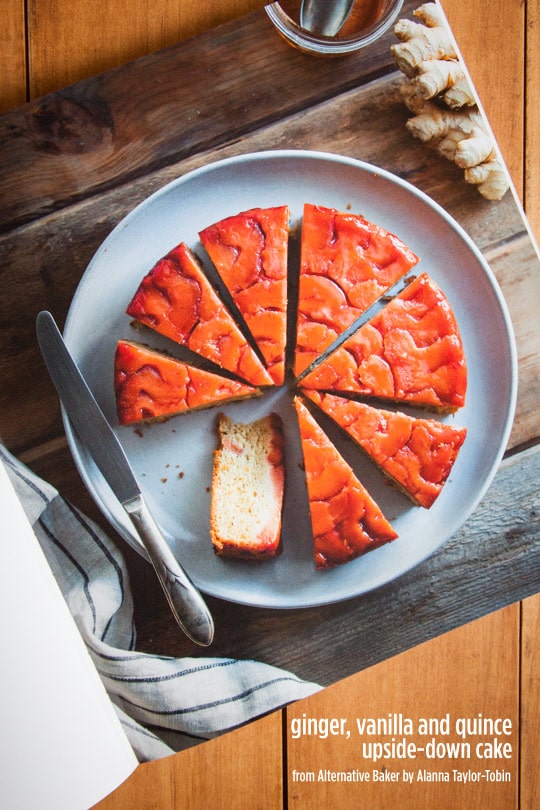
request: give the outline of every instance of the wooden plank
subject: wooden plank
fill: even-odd
[[[509,311],[518,348],[518,400],[514,422],[508,446],[514,448],[537,438],[539,433],[538,404],[540,400],[540,333],[537,327],[538,310],[540,299],[540,268],[530,237],[525,237],[506,244],[502,243],[485,252],[485,255],[501,286]]]
[[[29,5],[29,26],[30,56],[32,64],[31,98],[36,98],[167,47],[261,7],[264,0],[228,0],[218,3],[207,0],[155,0],[149,9],[148,3],[123,0],[114,3],[74,0],[67,6],[64,0],[34,0]],[[54,42],[56,47],[50,48],[50,42]]]
[[[287,708],[287,769],[289,809],[316,810],[336,806],[347,810],[363,806],[381,810],[388,807],[473,807],[509,810],[518,807],[519,761],[519,605],[514,605],[400,655]],[[465,741],[454,732],[459,718],[478,719],[480,714],[484,718],[505,718],[511,723],[511,733],[503,739],[511,745],[510,759],[477,758],[476,744],[500,735],[487,733],[469,738],[470,756],[460,747],[458,756],[430,757],[428,747],[433,738],[440,744]],[[303,718],[313,718],[321,723],[326,719],[346,720],[345,730],[351,734],[330,734],[325,738],[307,734],[293,738],[294,720],[301,729]],[[399,729],[399,722],[386,733],[360,734],[355,720],[387,718],[396,714],[412,719],[412,733]],[[373,762],[375,751],[369,743],[401,743],[405,739],[426,751],[401,759],[399,754]],[[369,782],[319,780],[320,771],[369,774]],[[481,775],[477,781],[455,782],[454,772],[484,774],[485,769],[504,773],[507,781],[490,781]],[[419,734],[420,719],[445,720],[449,716],[449,734],[442,725],[439,732]],[[448,781],[418,781],[418,772],[448,774]],[[403,770],[413,773],[414,782],[404,782]],[[397,781],[380,781],[386,775],[394,774]]]
[[[521,781],[522,789],[520,810],[534,810],[540,806],[540,756],[538,748],[538,729],[540,725],[540,652],[539,643],[540,621],[540,593],[522,602],[521,677]]]
[[[460,531],[429,559],[392,583],[358,599],[307,610],[272,610],[250,608],[214,599],[207,599],[216,621],[216,636],[212,648],[212,655],[261,660],[292,671],[304,678],[326,686],[434,637],[537,592],[540,566],[540,495],[537,484],[540,477],[540,450],[537,446],[504,461],[486,497]],[[199,650],[181,634],[171,617],[151,568],[123,542],[121,547],[128,564],[136,608],[139,648],[145,651],[176,656],[198,654]],[[59,453],[52,447],[49,457],[25,458],[37,472],[79,503],[72,463],[67,452]],[[80,506],[94,517],[89,497],[84,492]],[[109,532],[103,518],[96,517]]]
[[[27,100],[26,74],[25,4],[24,0],[2,0],[2,24],[0,28],[0,74],[2,78],[0,93],[0,113],[6,112],[12,108],[22,104]]]
[[[540,627],[540,594],[522,601],[521,642],[522,649],[521,672],[521,738],[520,742],[521,762],[521,810],[535,810],[540,804],[540,753],[538,745],[538,730],[540,722],[540,664],[539,655]],[[537,1],[526,3],[527,20],[526,53],[526,97],[528,102],[525,109],[526,158],[525,167],[525,207],[532,229],[536,234],[540,234],[540,185],[538,181],[540,173],[540,110],[534,101],[540,92],[540,61],[537,56],[540,43],[540,5]]]
[[[536,596],[522,602],[522,665],[521,688],[522,701],[521,712],[522,719],[521,734],[521,807],[525,810],[533,810],[540,802],[540,755],[537,744],[538,726],[540,722],[540,682],[538,660],[540,617],[540,595]],[[525,178],[525,206],[532,228],[536,233],[540,233],[540,194],[537,179],[540,168],[538,127],[539,123],[538,105],[529,103],[526,108],[526,155]],[[540,5],[536,3],[527,3],[527,22],[526,61],[527,96],[528,100],[536,98],[540,90],[540,64],[537,56],[540,39]]]
[[[261,0],[231,0],[217,5],[209,0],[193,0],[180,4],[165,0],[155,4],[151,15],[147,14],[146,6],[124,2],[112,9],[106,4],[89,4],[78,1],[68,15],[61,0],[36,0],[30,7],[29,21],[32,69],[32,99],[160,49],[230,20],[236,25],[238,16],[262,6]],[[482,99],[503,151],[509,158],[509,168],[519,190],[521,186],[522,164],[515,145],[522,141],[523,123],[517,104],[508,108],[496,82],[489,82],[482,92]],[[448,18],[459,35],[459,45],[467,63],[473,63],[478,41],[485,41],[487,26],[483,15],[472,13],[470,26],[462,27],[463,12],[458,0],[447,0],[444,4]],[[523,28],[523,4],[512,4],[503,8],[494,7],[490,9],[488,37],[494,42],[518,41]],[[523,64],[519,57],[519,48],[514,50],[505,74],[512,85],[511,94],[520,93],[523,79]],[[534,19],[535,3],[528,3],[530,37],[535,37]],[[19,63],[6,59],[6,63],[15,72]],[[9,0],[11,6],[22,5],[22,0]],[[47,47],[49,41],[55,41],[55,49]],[[535,115],[535,106],[531,105],[528,112]],[[128,16],[130,21],[129,27],[124,24]],[[529,127],[532,133],[539,128]]]
[[[477,1],[466,10],[460,0],[441,0],[465,63],[469,70],[483,106],[518,192],[522,197],[524,172],[523,165],[524,123],[524,83],[525,67],[523,48],[525,33],[525,7],[532,3],[490,3],[488,13],[486,7]]]
[[[525,207],[529,220],[538,240],[540,232],[540,196],[539,187],[540,161],[538,157],[540,153],[540,111],[538,101],[540,93],[540,60],[538,56],[540,48],[540,3],[536,0],[526,3],[527,14],[526,45],[526,96],[527,102],[525,110],[526,157],[525,170]]]
[[[514,444],[530,439],[537,431],[534,402],[539,335],[530,326],[536,322],[535,299],[530,290],[534,280],[534,257],[528,239],[515,240],[524,227],[511,195],[494,205],[482,200],[475,188],[464,183],[459,169],[410,137],[404,126],[407,114],[399,100],[399,79],[393,74],[340,95],[336,99],[297,113],[230,144],[186,159],[70,206],[0,237],[0,266],[11,269],[5,276],[2,307],[6,326],[0,335],[0,370],[11,407],[2,409],[4,441],[17,452],[58,435],[61,431],[56,394],[49,382],[34,339],[34,321],[39,308],[49,308],[62,323],[83,271],[95,251],[115,225],[135,205],[165,183],[205,163],[236,154],[291,145],[337,152],[363,159],[407,177],[442,205],[463,224],[482,250],[493,252],[500,283],[512,290],[512,311],[524,340],[519,346],[523,371],[519,411],[512,440]],[[34,367],[36,376],[31,378],[20,374],[20,367]],[[42,408],[35,408],[38,381]],[[519,256],[520,273],[515,272],[516,260]],[[26,296],[19,296],[23,284]]]
[[[131,63],[36,101],[0,118],[0,176],[2,180],[0,199],[0,230],[6,230],[73,202],[222,143],[235,140],[269,122],[277,120],[358,84],[360,80],[394,69],[388,49],[394,33],[389,32],[376,47],[344,61],[309,59],[280,40],[263,10],[258,11],[174,47]]]
[[[176,755],[141,765],[130,778],[111,795],[95,805],[96,810],[132,810],[137,807],[146,810],[180,810],[185,807],[191,810],[251,810],[280,810],[283,806],[282,765],[282,730],[281,713],[278,712],[256,721],[245,727]]]

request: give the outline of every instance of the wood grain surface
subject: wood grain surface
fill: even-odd
[[[262,808],[325,808],[336,802],[346,810],[359,805],[457,808],[473,806],[509,810],[537,808],[540,795],[540,761],[536,741],[539,718],[538,636],[540,596],[530,597],[393,657],[392,620],[402,610],[414,611],[421,640],[422,605],[408,603],[406,587],[400,601],[387,609],[388,636],[380,648],[383,661],[303,702],[194,749],[139,768],[133,777],[99,806],[105,808]],[[1,437],[39,471],[58,475],[64,491],[73,488],[81,498],[81,486],[56,461],[66,453],[53,394],[39,374],[33,392],[15,369],[32,351],[24,325],[35,313],[25,311],[25,298],[64,313],[78,278],[64,269],[58,274],[55,262],[64,244],[71,244],[73,261],[84,267],[96,244],[127,209],[175,174],[178,160],[187,171],[214,142],[201,136],[212,129],[217,141],[227,132],[233,142],[258,129],[250,142],[260,149],[274,143],[277,131],[267,119],[269,110],[278,110],[280,119],[296,113],[279,135],[291,144],[322,124],[317,112],[300,114],[298,87],[314,82],[313,96],[305,101],[307,108],[317,97],[316,76],[323,72],[329,93],[348,94],[348,60],[338,63],[294,57],[294,76],[279,76],[248,102],[229,90],[234,129],[212,109],[213,98],[206,99],[212,127],[201,127],[199,118],[177,117],[179,108],[196,109],[196,86],[178,88],[177,97],[165,99],[162,136],[150,151],[139,138],[137,151],[130,150],[129,107],[111,152],[110,123],[93,97],[66,93],[62,101],[39,98],[48,92],[114,67],[263,6],[261,2],[195,3],[143,2],[111,4],[38,0],[28,4],[28,24],[23,1],[6,0],[7,32],[0,35],[4,111],[34,97],[37,106],[18,109],[2,119],[4,142],[31,113],[30,134],[40,142],[40,171],[23,163],[14,138],[1,169],[9,193],[0,204],[6,235],[0,243],[3,267],[9,267],[10,255],[35,257],[37,238],[43,258],[37,275],[30,266],[22,278],[5,278],[9,301],[16,300],[15,285],[26,290],[18,311],[11,313],[7,343],[2,347],[3,379],[10,385],[11,413],[2,415]],[[308,771],[323,767],[341,769],[353,764],[353,748],[314,739],[290,740],[290,719],[305,712],[318,717],[355,717],[368,711],[379,716],[395,709],[437,714],[441,706],[450,713],[499,713],[512,718],[521,755],[511,761],[512,781],[498,788],[485,784],[480,792],[447,793],[445,784],[404,792],[400,784],[337,792],[292,781],[292,769]],[[445,8],[534,230],[540,234],[539,104],[531,103],[540,88],[539,2],[491,3],[487,15],[485,3],[445,0]],[[512,601],[513,582],[504,575],[504,553],[538,541],[537,449],[520,452],[537,434],[538,387],[527,387],[511,443],[515,455],[506,460],[482,509],[445,552],[452,576],[447,583],[449,598],[474,601],[474,594],[462,587],[469,528],[482,534],[492,522],[490,539],[499,537],[501,588]],[[509,301],[522,346],[535,346],[534,312],[539,300],[526,295],[527,257],[515,243],[516,281]],[[59,183],[50,156],[60,145],[45,125],[49,114],[68,121],[73,130],[60,143],[76,157]],[[250,59],[272,64],[272,50],[287,47],[280,40],[260,48],[256,34],[267,21],[256,12],[247,23],[253,30]],[[236,26],[228,22],[220,56],[208,46],[204,64],[212,71],[212,60],[234,59]],[[362,649],[376,639],[344,636],[339,655],[352,655],[360,666],[368,659]],[[505,525],[504,499],[522,496],[528,507],[520,524]],[[323,112],[328,141],[347,153],[347,140],[339,140],[339,126],[330,103]],[[538,358],[532,350],[520,357],[520,373],[534,382]],[[101,160],[88,162],[88,172],[75,176],[88,146],[91,152],[97,145]],[[106,197],[105,215],[96,216],[87,189]],[[113,70],[104,77],[100,87],[113,95],[120,76]],[[153,629],[163,630],[162,616],[147,617],[147,642],[150,648]],[[140,588],[153,587],[135,554],[131,564],[140,575]],[[459,213],[468,206],[469,189],[448,203]],[[156,70],[156,88],[166,61],[149,59],[143,70]],[[440,607],[441,633],[445,631],[445,593],[430,595]],[[265,617],[261,616],[241,631],[265,634]],[[324,637],[315,640],[310,659],[324,658]],[[145,127],[145,97],[140,98],[141,126]],[[354,116],[354,105],[344,101],[344,116]],[[527,577],[528,556],[524,550],[522,574]],[[215,75],[216,100],[224,89]],[[287,660],[301,668],[302,663],[291,652]],[[381,66],[374,63],[372,75],[380,77]],[[188,74],[190,44],[185,49]],[[228,621],[236,619],[233,605]],[[176,137],[181,121],[182,139]]]
[[[0,87],[0,113],[22,104],[28,100],[27,91],[25,12],[25,0],[4,0],[2,7],[2,26],[0,32],[0,66],[2,73],[2,83]]]
[[[520,777],[520,810],[533,810],[540,805],[540,760],[537,743],[540,718],[540,659],[538,639],[540,623],[540,597],[536,596],[523,601],[522,605],[521,626],[520,689]]]
[[[482,771],[487,767],[494,768],[493,760],[487,764],[475,757],[477,742],[490,738],[480,734],[465,738],[455,732],[461,718],[511,718],[512,731],[503,738],[517,751],[519,728],[519,691],[517,687],[519,667],[519,614],[514,605],[433,642],[424,644],[331,687],[305,701],[298,702],[286,710],[287,720],[288,797],[290,808],[306,809],[336,806],[353,809],[361,797],[363,806],[379,808],[393,807],[458,808],[472,807],[505,810],[518,806],[519,762],[516,757],[498,762],[499,770],[508,774],[507,781],[454,782],[453,772]],[[350,736],[338,734],[325,737],[309,734],[294,739],[294,723],[308,718],[345,720]],[[388,762],[372,742],[400,745],[405,739],[423,750],[413,756]],[[369,722],[370,718],[389,718],[388,733],[373,737],[359,733],[357,721]],[[327,771],[369,773],[370,780],[362,783],[336,782],[324,778]],[[418,773],[450,771],[448,782],[418,781]],[[454,747],[455,757],[436,759],[433,741]],[[421,720],[433,719],[430,730],[406,734],[406,719],[411,721],[414,729],[422,729]],[[467,689],[456,688],[465,674],[467,679]],[[413,774],[414,784],[404,780],[403,771]],[[440,656],[445,666],[433,666],[434,659]],[[510,672],[514,681],[514,688],[508,688]],[[463,741],[471,746],[471,757],[463,745]],[[395,781],[383,781],[385,776],[394,775]]]
[[[283,761],[283,740],[281,716],[277,713],[253,722],[249,726],[232,732],[222,737],[176,755],[141,765],[119,789],[97,805],[102,810],[113,810],[118,807],[133,810],[182,810],[190,808],[205,810],[276,810],[283,807],[284,780]]]

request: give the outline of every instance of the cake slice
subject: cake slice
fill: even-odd
[[[374,408],[365,403],[357,402],[338,396],[306,390],[305,394],[342,428],[375,462],[386,476],[417,505],[427,508],[431,507],[440,494],[457,458],[460,449],[466,437],[466,429],[430,419],[417,418],[403,413]]]
[[[260,395],[260,390],[235,380],[231,380],[187,364],[137,343],[122,340],[117,343],[114,367],[114,383],[118,420],[121,425],[163,420],[178,414],[208,407],[221,403]]]
[[[199,235],[202,243],[216,268],[253,337],[264,359],[269,372],[275,384],[280,385],[284,383],[287,321],[287,272],[289,221],[289,210],[287,206],[265,208],[255,208],[224,219],[202,230]]]
[[[362,484],[300,399],[296,396],[295,403],[301,439],[313,535],[315,565],[317,569],[330,568],[349,561],[396,538],[397,534]]]
[[[144,278],[127,308],[127,314],[143,324],[210,360],[219,366],[236,374],[245,381],[254,385],[272,385],[273,381],[227,309],[206,277],[195,254],[182,242],[158,261]]]
[[[302,225],[297,327],[294,372],[297,377],[382,295],[418,262],[418,257],[397,237],[359,215],[310,204],[305,204]]]
[[[215,453],[211,493],[210,534],[214,550],[217,555],[243,559],[260,560],[276,556],[281,550],[282,511],[285,481],[284,460],[284,440],[282,422],[277,414],[273,413],[249,424],[235,423],[227,416],[220,414],[218,427],[220,443]]]
[[[302,388],[353,394],[415,404],[442,412],[452,412],[464,405],[467,385],[467,369],[463,346],[455,316],[448,301],[440,289],[427,274],[423,273],[410,283],[372,318],[357,330],[301,380]]]

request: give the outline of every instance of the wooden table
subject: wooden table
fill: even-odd
[[[363,158],[409,178],[447,208],[474,236],[492,265],[507,298],[515,326],[520,360],[519,402],[507,456],[486,498],[464,528],[432,558],[398,581],[366,597],[322,609],[281,612],[245,608],[210,599],[218,628],[213,654],[260,658],[326,685],[357,671],[361,674],[347,681],[347,701],[333,686],[297,710],[352,712],[382,677],[386,695],[402,696],[396,684],[421,665],[451,684],[454,662],[482,682],[483,669],[477,667],[478,652],[489,657],[500,680],[519,663],[519,601],[523,599],[522,637],[534,640],[538,599],[525,600],[539,591],[537,486],[538,474],[538,338],[535,330],[539,276],[533,249],[510,196],[494,206],[480,201],[476,190],[458,182],[459,172],[408,138],[403,127],[407,112],[396,102],[399,77],[387,55],[391,34],[368,54],[337,61],[307,58],[280,41],[261,10],[164,51],[13,110],[0,118],[0,229],[0,254],[9,273],[4,290],[2,416],[2,440],[17,454],[105,525],[77,478],[63,436],[56,397],[40,361],[34,341],[34,314],[47,306],[61,322],[87,261],[116,222],[140,200],[169,180],[217,157],[282,146],[316,148]],[[295,706],[222,739],[145,768],[107,806],[134,806],[129,797],[151,778],[163,779],[158,807],[172,807],[175,790],[192,797],[189,806],[218,806],[216,787],[230,766],[243,787],[234,800],[220,788],[224,807],[283,806],[282,724],[296,712]],[[139,647],[176,655],[197,654],[172,623],[151,573],[137,555],[126,550],[138,612]],[[510,167],[521,190],[521,144],[523,81],[511,116],[500,106],[497,134],[505,152],[512,146]],[[503,42],[502,33],[518,42],[525,23],[521,7],[510,14],[500,6],[485,34],[492,43]],[[317,762],[321,750],[288,742],[288,773],[295,764]],[[257,748],[270,767],[238,770],[235,739],[242,751]],[[493,693],[484,685],[484,697],[517,716],[516,690]],[[288,805],[316,807],[320,799],[289,783]],[[480,31],[468,28],[459,40],[470,67]],[[527,107],[528,147],[536,136],[535,105]],[[528,183],[524,196],[532,217],[537,217],[538,197]],[[524,650],[523,669],[534,681],[534,648]],[[522,803],[532,798],[531,768],[522,781]],[[427,644],[428,640],[485,615],[482,620]],[[211,778],[206,766],[219,753],[221,766]],[[517,801],[514,780],[511,793],[498,791],[499,801]],[[523,80],[523,56],[507,64],[520,67],[511,77]],[[534,64],[527,74],[530,90],[537,86]],[[452,18],[450,2],[447,10],[458,34],[457,4]],[[522,763],[529,765],[530,748],[523,746]],[[433,660],[444,657],[444,676]],[[530,20],[538,19],[538,8],[528,8]],[[346,759],[342,749],[324,755]],[[503,631],[507,644],[492,644]],[[529,25],[531,50],[537,32]],[[265,802],[252,802],[260,788]],[[31,379],[19,370],[32,367]],[[522,731],[533,718],[525,714]]]

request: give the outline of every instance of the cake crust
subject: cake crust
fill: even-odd
[[[314,402],[352,438],[371,458],[381,470],[414,504],[429,509],[439,496],[450,474],[466,435],[467,429],[431,419],[418,418],[401,412],[374,408],[365,403],[352,401],[339,396],[310,391],[305,391],[306,396]]]
[[[327,569],[350,561],[395,539],[397,534],[378,506],[303,403],[297,396],[294,402],[297,412],[301,438],[313,534],[313,552],[316,569]]]
[[[394,234],[356,214],[311,204],[305,204],[302,225],[297,327],[294,373],[298,376],[378,299],[420,260],[413,251]]]
[[[285,359],[287,324],[287,273],[289,222],[289,210],[286,205],[267,208],[255,208],[226,218],[207,227],[199,233],[199,237],[252,335],[264,359],[268,370],[275,384],[282,385],[285,377]]]
[[[237,375],[243,380],[254,385],[273,385],[272,379],[205,275],[196,256],[183,242],[159,260],[141,282],[125,312],[141,323]]]
[[[114,366],[114,385],[118,420],[120,425],[128,425],[143,422],[162,421],[176,415],[214,406],[219,403],[259,396],[262,392],[255,387],[200,369],[142,345],[131,341],[120,340],[117,345]]]
[[[467,385],[467,367],[461,338],[455,316],[444,294],[426,272],[413,280],[372,318],[364,324],[301,380],[302,388],[352,394],[399,402],[406,402],[441,412],[453,412],[464,405]]]

